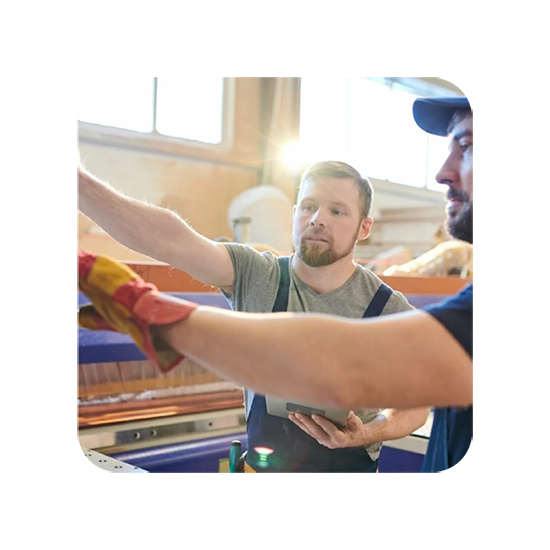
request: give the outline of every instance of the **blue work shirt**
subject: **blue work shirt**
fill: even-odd
[[[438,408],[434,409],[434,418],[428,447],[422,467],[422,472],[438,472],[452,467],[464,457],[468,450],[472,439],[473,427],[473,406],[467,407],[458,407]],[[439,321],[455,338],[469,355],[473,358],[473,283],[471,283],[458,294],[434,306],[428,306],[423,309]]]

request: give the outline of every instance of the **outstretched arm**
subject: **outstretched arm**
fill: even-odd
[[[131,335],[138,346],[163,370],[170,370],[172,362],[161,361],[156,352],[188,356],[198,364],[259,392],[341,408],[407,408],[427,406],[468,405],[472,403],[473,370],[471,357],[437,320],[424,311],[411,311],[369,319],[354,320],[332,316],[288,313],[254,314],[227,311],[195,304],[159,293],[154,285],[146,283],[127,267],[111,259],[79,251],[79,287],[94,304],[79,309],[79,322],[84,328],[114,330]]]
[[[93,220],[115,239],[127,247],[187,272],[193,277],[206,284],[221,287],[231,286],[233,282],[233,266],[227,249],[221,244],[210,240],[194,231],[188,224],[173,211],[132,198],[121,193],[89,172],[79,164],[78,169],[79,197],[79,210]]]
[[[473,372],[471,357],[441,324],[425,311],[413,311],[367,320],[351,320],[326,315],[272,314],[246,314],[199,306],[186,320],[170,325],[154,327],[155,332],[172,347],[205,367],[256,391],[341,408],[357,409],[362,407],[405,408],[428,406],[467,405],[472,403]]]

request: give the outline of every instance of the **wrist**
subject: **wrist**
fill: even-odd
[[[361,436],[362,441],[361,445],[366,446],[374,444],[379,442],[383,440],[383,431],[386,420],[386,418],[380,415],[375,418],[369,422],[363,425],[362,438]]]

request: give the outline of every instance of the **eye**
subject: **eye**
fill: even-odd
[[[459,143],[459,147],[461,151],[463,154],[469,151],[473,148],[473,143],[468,142],[464,141]]]
[[[302,205],[301,208],[301,210],[305,212],[309,212],[313,210],[313,206],[309,205]]]
[[[331,212],[334,215],[338,216],[346,214],[344,212],[344,211],[337,209],[332,209]]]

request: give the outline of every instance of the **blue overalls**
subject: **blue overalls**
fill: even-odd
[[[376,472],[379,460],[373,461],[364,447],[329,449],[319,443],[288,419],[267,414],[265,396],[255,394],[247,421],[248,447],[246,462],[258,472]],[[278,292],[272,312],[287,312],[290,281],[289,268],[289,257],[279,257],[280,277]],[[373,298],[362,318],[380,316],[393,290],[383,283]],[[264,448],[273,451],[270,455]]]

